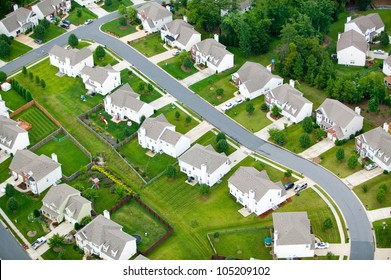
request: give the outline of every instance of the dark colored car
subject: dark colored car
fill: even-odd
[[[293,182],[289,182],[284,185],[285,190],[288,190],[294,187],[294,183]]]
[[[62,20],[62,24],[63,23],[67,25],[70,25],[72,23],[68,20]]]
[[[68,26],[70,25],[65,24],[61,24],[60,27],[67,29],[71,28]]]
[[[42,44],[42,40],[36,38],[35,40],[34,38],[34,42],[38,44]]]

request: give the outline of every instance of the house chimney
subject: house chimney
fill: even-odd
[[[355,107],[355,113],[359,115],[361,114],[361,110],[360,107],[356,106],[358,107]]]
[[[270,64],[265,68],[270,72],[272,71],[272,65]]]
[[[274,232],[274,241],[275,243],[278,239],[278,232],[276,229]]]
[[[13,10],[16,11],[18,8],[18,4],[14,4],[13,6]]]
[[[346,23],[349,23],[351,20],[351,16],[348,16],[347,19]]]
[[[214,41],[215,39],[218,43],[219,41],[219,35],[218,34],[214,34]]]
[[[383,125],[383,128],[386,133],[389,133],[389,123],[385,122]]]
[[[52,160],[58,163],[58,158],[56,154],[54,153],[52,153],[51,156]]]
[[[104,217],[109,220],[110,220],[110,212],[108,210],[104,210],[103,213]]]
[[[292,79],[289,80],[289,85],[293,88],[295,88],[295,81]]]
[[[187,16],[184,15],[183,18],[184,21],[187,22],[188,22],[188,20]]]
[[[339,31],[338,34],[338,42],[341,36],[341,33]]]

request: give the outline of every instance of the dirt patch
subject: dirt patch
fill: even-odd
[[[321,162],[321,158],[319,157],[314,157],[316,158],[312,158],[312,161],[318,164],[322,163]]]
[[[191,69],[185,68],[184,65],[181,65],[181,70],[187,73],[188,73],[192,70]]]
[[[210,87],[210,90],[213,91],[216,89],[214,87]]]
[[[325,48],[326,47],[330,44],[331,40],[331,38],[330,37],[325,35],[324,38],[324,42],[323,40],[322,46]]]
[[[120,30],[125,30],[129,28],[126,26],[120,26]]]
[[[223,97],[221,96],[220,96],[215,97],[219,100]]]
[[[37,232],[35,231],[28,231],[27,234],[28,237],[32,237],[36,236]]]
[[[53,251],[57,253],[62,251],[62,247],[57,247],[53,248]]]

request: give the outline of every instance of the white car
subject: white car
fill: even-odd
[[[372,163],[370,164],[365,166],[365,169],[368,171],[375,169],[378,165],[376,163]]]
[[[302,190],[303,190],[308,187],[307,183],[303,182],[299,182],[299,184],[298,182],[294,188],[294,191],[297,193],[301,191]]]
[[[173,52],[172,55],[175,56],[179,55],[180,54],[180,50],[177,50]]]
[[[84,24],[87,25],[93,22],[93,19],[87,19]]]
[[[374,52],[373,50],[374,54],[382,54],[386,53],[382,50],[374,50]]]
[[[226,111],[234,107],[234,105],[230,102],[226,103],[222,106],[221,110],[222,108],[222,111]]]
[[[235,98],[235,103],[238,105],[244,102],[246,100],[244,98],[240,97],[236,99]]]
[[[319,243],[315,243],[315,249],[325,249],[329,248],[329,243],[325,242],[317,242]]]

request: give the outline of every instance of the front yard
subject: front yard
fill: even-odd
[[[107,50],[107,48],[105,48],[106,52],[105,56],[102,58],[98,58],[95,53],[95,51],[93,55],[94,65],[102,66],[103,67],[107,65],[109,65],[113,66],[119,63],[118,60],[113,57]]]
[[[77,3],[74,2],[73,1],[72,6],[74,6],[72,11],[70,12],[68,17],[66,19],[70,21],[72,24],[77,25],[83,25],[87,19],[95,19],[98,17],[92,11],[85,7],[80,7]],[[82,10],[81,11],[81,16],[79,17],[77,13],[78,9]],[[73,5],[77,4],[76,5],[76,6]]]
[[[182,134],[185,134],[199,124],[198,123],[198,122],[192,118],[190,123],[188,125],[186,122],[186,118],[189,116],[174,104],[170,104],[158,109],[154,115],[154,116],[158,116],[158,115],[162,114],[165,116],[169,123],[170,123],[176,127],[176,131]],[[178,111],[180,115],[178,119],[177,119],[175,115]],[[190,117],[192,117],[191,114]]]
[[[0,91],[2,92],[0,92],[2,100],[4,100],[7,107],[12,110],[14,111],[22,106],[27,103],[27,101],[13,89],[10,90],[6,92]]]
[[[126,6],[132,6],[133,4],[134,3],[130,0],[112,0],[111,5],[102,5],[101,8],[102,8],[108,12],[112,12],[118,10],[119,6],[122,4]]]
[[[9,166],[12,160],[12,159],[10,156],[9,158],[1,163],[0,164],[0,183],[4,182],[6,180],[10,177],[10,171]]]
[[[391,206],[391,174],[382,174],[358,186],[354,187],[353,191],[359,198],[367,210],[372,210]],[[387,187],[385,198],[384,202],[379,202],[376,197],[378,192],[381,185],[386,185]]]
[[[156,34],[148,35],[146,36],[136,40],[129,42],[130,46],[134,48],[147,57],[151,57],[158,54],[165,52],[166,50],[163,46],[162,39],[161,41],[160,33],[154,33]]]
[[[45,43],[65,33],[66,33],[66,31],[65,29],[60,27],[53,24],[50,24],[49,28],[46,31],[43,39],[43,43]],[[33,38],[34,40],[35,36],[35,33],[32,33],[29,37]]]
[[[391,218],[388,219],[380,220],[373,223],[374,231],[375,229],[376,243],[376,247],[379,248],[391,248]]]
[[[181,80],[191,75],[195,74],[195,73],[199,71],[193,66],[189,69],[182,68],[182,64],[179,58],[179,56],[175,56],[175,57],[168,59],[158,63],[158,65],[175,78],[179,80]]]
[[[110,33],[115,35],[119,37],[123,37],[132,33],[136,32],[136,30],[135,26],[128,24],[125,26],[120,25],[119,20],[119,18],[117,18],[113,20],[106,23],[101,26],[101,30],[104,32]]]
[[[195,141],[195,143],[197,143],[203,146],[212,145],[212,146],[216,151],[216,144],[217,146],[216,137],[217,135],[212,132],[213,131],[209,131],[207,132]],[[228,151],[226,155],[228,156],[229,155],[236,151],[236,148],[231,145],[229,145]]]
[[[10,48],[10,55],[7,57],[0,57],[0,59],[6,62],[8,62],[23,55],[31,50],[32,50],[32,48],[28,46],[13,39]]]
[[[76,243],[71,244],[62,245],[62,250],[59,252],[55,252],[51,249],[47,250],[41,257],[45,260],[82,260],[84,255],[83,251],[77,247]]]

